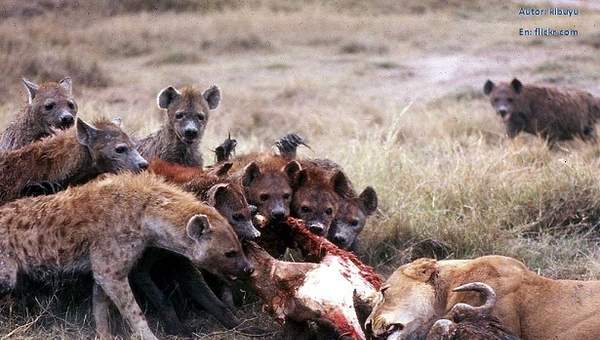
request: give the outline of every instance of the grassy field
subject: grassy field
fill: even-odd
[[[313,151],[302,150],[306,157],[329,157],[342,165],[357,187],[374,186],[380,198],[380,209],[363,233],[361,257],[385,275],[401,264],[422,256],[466,258],[489,254],[510,255],[523,261],[535,271],[553,278],[600,279],[600,195],[598,146],[575,141],[550,152],[541,140],[524,135],[511,142],[505,137],[502,125],[480,90],[486,79],[505,80],[516,76],[524,82],[581,88],[600,96],[600,11],[585,9],[574,18],[519,17],[517,3],[476,0],[322,1],[265,0],[216,2],[197,0],[155,2],[138,0],[120,4],[114,0],[82,1],[77,5],[57,0],[37,1],[25,5],[15,0],[0,3],[0,127],[5,125],[26,99],[19,80],[22,75],[37,81],[72,75],[82,117],[120,116],[129,132],[140,137],[160,126],[162,118],[155,101],[156,92],[169,85],[220,86],[224,95],[221,107],[211,116],[203,145],[205,159],[211,159],[211,150],[230,132],[239,142],[238,152],[269,150],[275,138],[294,131],[307,137]],[[94,337],[89,300],[71,305],[53,298],[39,299],[29,314],[9,299],[0,301],[0,338],[30,339]],[[546,38],[519,37],[517,29],[537,26],[578,29],[578,37]],[[197,322],[199,336],[214,339],[243,337],[208,320]],[[258,303],[247,305],[240,314],[251,324],[275,329],[269,318],[261,314]]]

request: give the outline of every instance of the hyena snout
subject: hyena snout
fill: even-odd
[[[188,120],[187,122],[183,122],[179,127],[179,133],[181,136],[182,141],[186,143],[191,144],[197,141],[201,137],[204,127],[203,123],[191,120]]]
[[[348,241],[345,235],[337,234],[333,236],[333,240],[334,244],[339,245],[337,246],[345,247],[345,246]]]
[[[237,235],[240,240],[253,240],[260,237],[261,233],[254,226],[252,218],[236,221],[234,216],[234,221],[231,223]]]
[[[146,170],[149,166],[149,165],[148,161],[144,158],[136,151],[134,151],[131,157],[130,166],[130,170],[131,170],[135,172],[140,172]]]
[[[242,227],[238,228],[238,234],[242,240],[253,240],[261,236],[261,233],[254,226],[251,220],[245,223]]]
[[[235,274],[234,276],[230,276],[230,278],[237,279],[235,278],[247,279],[253,274],[255,269],[253,265],[244,257],[243,260],[240,261]]]
[[[337,230],[339,231],[334,232],[332,237],[331,239],[334,244],[341,248],[346,249],[350,248],[353,243],[357,237],[357,233],[355,232],[341,231]]]
[[[269,221],[280,222],[286,219],[289,215],[289,207],[287,207],[284,201],[280,199],[276,198],[272,198],[266,202],[263,206],[259,208],[259,213],[262,209],[262,213]]]
[[[194,127],[187,127],[184,131],[184,137],[189,140],[193,140],[197,138],[199,133],[198,129]]]
[[[138,165],[137,166],[140,171],[146,170],[147,169],[149,165],[147,161],[143,159],[138,163]]]
[[[74,116],[69,112],[62,112],[59,117],[59,128],[64,129],[66,129],[74,125],[75,120]]]
[[[320,222],[315,222],[317,221],[313,222],[309,222],[308,227],[309,230],[313,233],[317,235],[324,235],[326,229],[324,224]]]
[[[284,208],[275,208],[277,209],[273,209],[270,214],[271,219],[277,221],[281,221],[285,219],[287,214]]]
[[[246,277],[250,277],[254,272],[255,269],[254,268],[249,262],[246,267],[244,269],[244,273]]]

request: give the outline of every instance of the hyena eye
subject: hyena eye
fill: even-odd
[[[350,222],[351,226],[355,227],[358,226],[359,222],[357,219],[354,219]]]
[[[240,213],[237,213],[232,216],[233,220],[239,222],[244,220],[245,219],[244,215]]]
[[[202,121],[205,119],[204,115],[200,114],[198,114],[198,118],[201,122]]]
[[[68,102],[68,105],[69,109],[74,110],[75,110],[75,104],[72,102]]]
[[[291,196],[291,194],[290,193],[286,193],[284,194],[283,195],[283,199],[288,200]]]
[[[493,101],[495,103],[499,102],[499,98],[494,98]]]
[[[510,103],[514,102],[513,101],[513,98],[509,98],[506,100]]]
[[[55,105],[55,103],[49,103],[44,106],[45,110],[49,111],[50,110],[54,109]]]
[[[121,154],[126,153],[128,150],[128,146],[124,145],[119,145],[115,148],[115,152]]]
[[[307,206],[302,206],[301,208],[301,212],[306,213],[308,213],[312,210]]]
[[[260,198],[261,201],[267,201],[269,199],[269,195],[267,194],[261,194],[259,198]]]
[[[326,214],[328,215],[332,215],[333,213],[333,209],[331,208],[327,208],[325,211]]]
[[[233,251],[229,251],[224,254],[225,256],[225,257],[229,258],[233,258],[237,256],[238,256],[238,255],[237,251],[231,250]]]
[[[181,112],[177,112],[175,116],[176,119],[182,119],[183,117],[183,113]]]

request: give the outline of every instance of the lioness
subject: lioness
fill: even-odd
[[[419,339],[425,337],[433,322],[441,318],[455,305],[460,302],[476,305],[483,303],[481,296],[473,292],[452,292],[452,288],[471,282],[482,282],[492,287],[497,295],[497,302],[491,313],[500,320],[511,333],[524,339],[597,339],[600,335],[600,320],[597,316],[600,312],[600,281],[551,280],[538,275],[531,271],[522,263],[512,258],[500,256],[486,256],[471,260],[450,260],[438,261],[431,259],[419,259],[396,270],[385,283],[371,313],[366,322],[366,328],[371,330],[373,336],[391,339]]]

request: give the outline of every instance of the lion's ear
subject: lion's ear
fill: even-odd
[[[427,282],[436,274],[438,270],[437,262],[435,259],[423,258],[415,261],[410,264],[403,270],[403,274],[412,278],[423,282]]]

